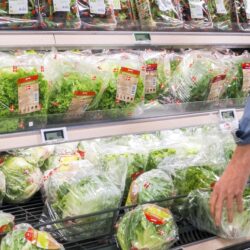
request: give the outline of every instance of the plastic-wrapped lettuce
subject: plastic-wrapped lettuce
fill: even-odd
[[[96,109],[104,91],[107,74],[103,71],[96,67],[95,57],[88,55],[68,51],[63,53],[55,53],[54,59],[50,60],[51,55],[49,55],[47,67],[53,68],[55,70],[50,70],[52,75],[47,76],[52,80],[51,92],[49,98],[49,103],[48,112],[55,115],[51,117],[52,123],[57,114],[63,114],[60,116],[68,121],[72,121],[72,119],[78,119],[88,110]],[[55,77],[53,71],[57,72]]]
[[[226,208],[223,209],[222,216],[221,225],[218,227],[215,225],[214,220],[211,215],[210,210],[209,200],[212,192],[203,190],[198,190],[191,192],[188,198],[188,205],[189,219],[192,224],[199,229],[209,232],[223,238],[230,239],[235,239],[249,236],[250,228],[250,190],[248,187],[243,194],[243,201],[244,209],[242,213],[238,213],[235,203],[234,210],[234,218],[232,223],[228,223],[228,217]]]
[[[228,31],[232,30],[232,20],[231,22],[232,16],[231,18],[232,12],[232,4],[230,0],[221,0],[219,1],[213,0],[207,2],[209,13],[210,11],[212,21],[213,23],[213,27],[218,30],[224,31]]]
[[[5,196],[6,192],[6,181],[5,176],[1,171],[0,173],[0,205],[1,205]],[[1,158],[2,159],[0,156],[0,168],[2,164]]]
[[[64,2],[57,0],[40,0],[39,3],[40,12],[41,18],[41,27],[47,29],[80,29],[81,25],[81,22],[77,5],[77,0],[64,1]]]
[[[127,199],[126,205],[131,205],[142,204],[147,202],[160,201],[172,197],[175,193],[173,183],[171,178],[162,170],[155,169],[144,173],[135,180],[131,184],[129,193]],[[168,201],[159,202],[160,206],[167,207],[172,202]]]
[[[15,218],[12,214],[3,212],[4,211],[0,211],[0,234],[2,235],[7,233],[11,231],[12,231],[12,230],[14,226],[14,222]]]
[[[121,113],[127,116],[128,114],[124,111],[132,112],[144,99],[144,87],[143,80],[141,74],[141,64],[140,60],[139,55],[134,53],[118,52],[104,56],[103,56],[99,63],[99,67],[110,74],[110,79],[108,83],[107,87],[102,96],[98,106],[98,110],[106,110],[115,109]]]
[[[68,240],[79,239],[86,239],[106,233],[112,228],[113,219],[115,214],[113,212],[105,213],[98,215],[92,215],[82,218],[80,217],[76,219],[71,217],[88,215],[92,213],[100,212],[105,210],[118,208],[121,198],[121,192],[105,175],[93,170],[94,166],[86,161],[82,161],[84,162],[74,165],[63,166],[49,172],[46,176],[44,186],[46,201],[44,213],[41,218],[41,221],[45,222],[49,220],[59,220],[63,219],[64,221],[54,225],[57,234],[59,234]]]
[[[139,16],[140,24],[142,29],[147,30],[163,30],[178,29],[183,28],[183,23],[180,8],[179,2],[170,0],[163,1],[147,0],[140,1],[136,0],[136,4]]]
[[[177,240],[178,236],[177,227],[174,221],[174,219],[171,213],[168,209],[162,208],[156,205],[150,204],[139,206],[133,210],[125,214],[120,221],[118,225],[117,238],[120,246],[122,250],[126,250],[135,249],[141,250],[145,249],[152,250],[158,250],[167,249]]]
[[[242,31],[246,31],[246,32],[250,31],[250,12],[249,5],[248,1],[240,0],[236,0],[233,2],[234,6],[234,10],[236,14],[236,21],[238,28]]]
[[[15,226],[13,231],[12,231],[5,236],[2,241],[0,249],[3,250],[19,250],[23,249],[28,250],[64,250],[64,247],[55,240],[49,233],[41,231],[34,229],[31,225],[23,223]]]
[[[5,200],[10,203],[14,203],[16,204],[25,202],[33,196],[40,188],[42,180],[42,174],[37,165],[33,165],[28,162],[22,157],[16,157],[10,156],[5,158],[4,162],[1,165],[0,171],[5,175],[6,181],[6,191]]]
[[[0,29],[11,29],[15,30],[19,29],[23,30],[24,29],[37,29],[39,26],[39,9],[36,0],[21,1],[17,3],[9,0],[1,0],[0,3]]]

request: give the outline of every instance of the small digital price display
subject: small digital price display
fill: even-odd
[[[41,130],[42,139],[43,143],[48,143],[59,142],[66,141],[68,139],[67,136],[67,131],[65,127],[63,128],[49,129],[45,129]]]
[[[150,33],[134,33],[135,41],[141,43],[150,43],[151,41],[151,37]]]
[[[224,110],[220,110],[220,120],[224,122],[229,121],[237,120],[236,111],[235,109],[228,109]]]
[[[223,132],[232,132],[238,129],[239,125],[239,122],[237,117],[236,110],[234,109],[224,109],[226,110],[221,110],[219,111],[220,121],[220,127]]]

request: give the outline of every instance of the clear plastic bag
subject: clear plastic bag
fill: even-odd
[[[6,192],[6,181],[5,176],[1,171],[0,173],[0,205],[1,205],[4,199]],[[1,163],[0,166],[1,168]]]
[[[127,206],[132,205],[143,204],[147,202],[160,201],[158,204],[163,207],[167,207],[172,203],[169,200],[163,201],[164,200],[171,197],[175,195],[175,190],[171,178],[163,170],[155,169],[144,173],[137,178],[131,184],[126,204]]]
[[[19,29],[23,30],[24,29],[37,29],[39,26],[39,9],[36,0],[21,1],[19,5],[14,1],[5,0],[1,0],[0,3],[0,29],[11,29],[15,30]]]
[[[234,2],[233,0],[235,11],[236,21],[238,28],[242,31],[246,31],[246,32],[250,31],[250,12],[249,5],[248,1],[240,0],[235,0]]]
[[[139,16],[141,27],[144,30],[164,30],[179,29],[183,28],[183,23],[180,11],[180,7],[179,2],[170,0],[163,1],[147,0],[140,1],[136,0],[136,4]]]
[[[114,30],[117,26],[117,21],[114,13],[113,4],[110,0],[101,0],[97,2],[92,2],[89,0],[83,1],[85,0],[77,0],[80,14],[80,16],[82,23],[82,28],[85,30]]]
[[[38,166],[33,165],[29,163],[22,157],[9,156],[5,158],[5,159],[1,166],[1,170],[5,176],[6,180],[6,189],[5,200],[10,203],[18,204],[19,203],[23,203],[32,198],[35,193],[40,189],[42,181],[42,174]]]
[[[11,215],[13,214],[2,212],[4,211],[0,211],[0,233],[1,235],[5,234],[13,230],[14,224],[15,216]]]
[[[80,29],[81,25],[81,21],[80,18],[77,4],[77,0],[64,1],[58,0],[39,0],[39,4],[41,19],[41,27],[45,29],[74,29],[72,30]]]
[[[86,111],[90,110],[94,110],[97,108],[106,87],[106,83],[108,80],[108,74],[96,67],[95,57],[90,55],[85,55],[84,53],[72,52],[69,51],[61,53],[55,53],[54,58],[48,62],[46,67],[50,67],[50,76],[48,76],[52,81],[51,91],[49,98],[48,111],[52,122],[59,120],[71,121],[82,118]],[[53,76],[53,72],[57,72],[55,77]],[[52,58],[50,54],[48,58]]]
[[[44,185],[47,199],[46,200],[44,212],[41,218],[42,223],[43,222],[59,220],[65,220],[62,222],[53,224],[55,235],[59,235],[68,240],[82,239],[81,240],[92,238],[108,233],[112,229],[112,225],[116,212],[103,213],[91,216],[90,214],[116,208],[120,205],[121,197],[121,191],[103,174],[94,170],[90,163],[86,161],[84,161],[75,165],[70,165],[61,167],[53,171],[49,176]],[[72,218],[70,217],[83,216],[78,218]]]
[[[13,230],[4,237],[1,243],[1,250],[15,250],[20,249],[33,250],[37,250],[41,249],[48,250],[54,249],[55,250],[64,250],[64,247],[55,240],[49,233],[41,231],[35,230],[32,226],[28,224],[22,223],[23,224],[16,225]]]
[[[234,204],[234,216],[232,224],[228,222],[228,219],[226,207],[225,206],[222,212],[222,218],[221,223],[219,227],[216,226],[214,220],[211,215],[210,210],[209,199],[210,201],[211,191],[199,190],[194,191],[189,195],[188,200],[188,210],[189,214],[188,218],[192,224],[200,230],[209,232],[223,238],[230,239],[236,239],[249,236],[250,228],[250,222],[249,218],[250,208],[249,210],[250,201],[249,188],[247,188],[244,193],[243,197],[243,202],[244,210],[240,213],[237,211],[236,204]]]
[[[213,24],[211,16],[211,14],[209,11],[206,1],[202,0],[180,0],[181,10],[184,22],[184,28],[190,30],[210,30],[213,28]]]
[[[230,0],[220,0],[218,1],[214,0],[210,0],[212,1],[207,1],[208,9],[211,15],[211,18],[213,23],[213,27],[218,30],[223,31],[231,31],[232,29],[232,4]]]
[[[135,249],[141,250],[145,249],[152,250],[157,250],[168,249],[178,238],[178,234],[177,227],[175,223],[174,219],[171,213],[168,209],[162,208],[156,205],[150,204],[139,206],[131,211],[126,213],[121,219],[118,224],[117,237],[120,246],[122,250],[126,250]]]

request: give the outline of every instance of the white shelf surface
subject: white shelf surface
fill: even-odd
[[[169,116],[158,118],[141,119],[116,122],[99,124],[76,126],[68,127],[68,141],[73,141],[120,135],[141,133],[152,132],[162,130],[173,129],[178,128],[195,126],[209,124],[214,124],[219,123],[219,114],[218,110],[213,112],[195,113],[191,114],[174,116]],[[42,145],[42,139],[40,130],[35,131],[16,133],[0,135],[0,151],[23,147],[28,147]],[[243,111],[240,109],[236,111],[239,119],[242,115]]]
[[[197,32],[148,32],[151,36],[151,42],[147,43],[140,42],[136,42],[134,35],[134,33],[148,33],[146,32],[124,32],[120,31],[108,32],[101,31],[97,32],[91,31],[49,31],[0,31],[0,49],[17,48],[44,48],[57,47],[61,48],[74,47],[112,47],[110,48],[129,46],[127,47],[144,45],[161,46],[190,47],[213,46],[221,46],[234,48],[245,47],[250,47],[250,35],[246,33],[221,33],[209,32],[205,33]]]

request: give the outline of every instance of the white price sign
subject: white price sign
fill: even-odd
[[[28,12],[28,0],[9,0],[9,14],[27,14]]]
[[[70,0],[53,0],[54,10],[54,12],[69,12],[70,10]]]
[[[68,139],[67,131],[66,127],[62,127],[64,128],[45,129],[43,129],[41,130],[42,142],[45,143],[55,143],[67,141]]]
[[[220,127],[222,131],[228,131],[232,132],[238,129],[239,125],[239,122],[237,117],[236,110],[234,109],[224,109],[219,111],[220,123]]]
[[[96,14],[104,15],[106,11],[105,6],[104,0],[89,0],[90,10],[91,13]]]

